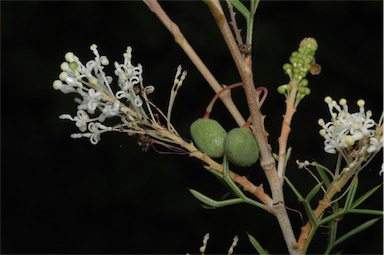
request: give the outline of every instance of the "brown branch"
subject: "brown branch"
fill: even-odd
[[[206,3],[209,7],[216,22],[226,42],[234,60],[243,82],[249,109],[251,113],[251,118],[253,129],[253,133],[257,141],[260,151],[260,164],[268,180],[272,194],[273,201],[273,205],[272,209],[279,223],[290,254],[294,254],[298,253],[295,249],[296,240],[284,203],[284,196],[281,184],[283,179],[278,176],[276,168],[276,164],[271,151],[264,129],[263,120],[263,116],[258,106],[253,77],[251,56],[247,56],[243,59],[239,49],[233,36],[219,1],[215,0],[209,1],[207,0]]]
[[[241,30],[239,29],[238,28],[235,16],[236,14],[236,12],[234,12],[232,4],[231,5],[230,0],[226,0],[230,14],[231,20],[231,24],[233,28],[236,38],[237,44],[240,45],[238,46],[243,45],[243,41],[241,35]]]
[[[217,93],[223,88],[215,78],[193,49],[184,36],[181,32],[179,28],[167,15],[159,4],[157,0],[144,0],[144,1],[152,12],[154,12],[164,25],[171,33],[174,37],[176,42],[184,51],[209,84],[213,90]],[[223,93],[220,97],[226,107],[235,120],[238,125],[241,126],[245,123],[244,119],[233,102],[230,93]]]
[[[291,81],[290,84],[292,89],[290,93],[288,98],[286,100],[286,111],[284,115],[282,125],[281,132],[280,136],[278,140],[279,144],[279,157],[277,171],[278,171],[278,175],[281,180],[281,184],[283,184],[285,172],[285,165],[287,148],[289,133],[290,135],[291,127],[290,129],[292,119],[295,112],[296,112],[295,103],[297,91],[297,84],[295,81]]]
[[[347,168],[344,168],[342,176],[337,180],[332,183],[328,190],[323,197],[319,202],[317,208],[313,212],[315,218],[318,219],[331,204],[331,200],[337,193],[341,191],[343,187],[347,184],[351,177],[353,177],[356,172],[356,170],[361,164],[364,160],[364,156],[358,160],[353,161]],[[301,231],[296,248],[297,251],[301,254],[306,254],[306,249],[308,244],[306,244],[307,240],[309,234],[312,229],[312,224],[308,221],[305,226],[301,227]]]
[[[158,130],[160,135],[169,139],[173,142],[179,145],[189,151],[191,156],[199,159],[205,163],[211,168],[221,173],[224,171],[223,165],[218,163],[211,158],[206,154],[202,152],[195,147],[193,143],[185,142],[181,137],[156,123],[152,123],[151,125],[154,129]],[[250,193],[260,200],[265,206],[266,204],[265,210],[272,212],[270,206],[273,202],[269,195],[264,192],[263,185],[256,186],[245,177],[231,171],[229,171],[229,175],[232,180],[236,183],[240,184],[244,190]]]

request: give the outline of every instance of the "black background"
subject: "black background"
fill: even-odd
[[[108,56],[110,63],[123,60],[122,55],[128,45],[133,47],[133,62],[144,65],[144,83],[157,87],[152,97],[160,108],[165,109],[176,68],[179,63],[189,72],[176,100],[173,115],[173,124],[185,138],[189,138],[189,126],[195,118],[201,117],[207,104],[214,94],[204,80],[153,13],[140,1],[99,2],[15,2],[1,1],[1,8],[1,249],[2,253],[197,253],[206,232],[211,234],[206,253],[226,253],[234,235],[239,235],[240,241],[234,253],[249,253],[254,252],[246,237],[246,232],[252,233],[271,253],[285,253],[286,249],[274,217],[260,210],[246,205],[237,205],[215,210],[206,210],[192,197],[187,188],[194,188],[218,200],[226,191],[220,183],[204,169],[198,160],[178,155],[161,155],[153,151],[143,153],[134,138],[115,133],[103,135],[98,145],[93,145],[86,139],[70,139],[70,134],[77,131],[72,122],[57,119],[61,113],[75,114],[76,107],[72,97],[53,90],[52,83],[58,76],[65,52],[72,51],[85,63],[93,57],[89,47],[92,43],[97,43],[100,54]],[[383,6],[381,1],[312,1],[288,2],[267,1],[261,2],[257,14],[254,38],[254,73],[256,84],[269,88],[269,96],[263,108],[270,142],[275,151],[284,108],[283,97],[276,92],[277,86],[288,82],[281,68],[303,37],[312,36],[318,40],[319,46],[316,59],[323,67],[321,75],[309,77],[312,94],[301,102],[292,124],[290,144],[293,148],[292,162],[287,174],[304,195],[316,183],[307,172],[297,170],[294,160],[316,160],[332,168],[335,158],[323,152],[323,140],[318,134],[317,118],[330,119],[323,97],[329,95],[336,99],[347,97],[351,111],[357,111],[356,101],[361,98],[366,99],[366,108],[373,111],[376,122],[382,109]],[[164,8],[179,26],[193,47],[221,83],[230,84],[240,80],[233,63],[207,7],[201,1],[178,2],[162,2]],[[382,254],[382,220],[375,225],[339,246],[344,253]],[[380,171],[382,158],[378,157],[360,175],[359,195],[381,182]],[[212,115],[228,130],[236,125],[219,102]],[[346,215],[340,223],[340,231],[344,233],[370,217]],[[257,184],[266,182],[259,166],[252,169],[237,169],[240,173],[249,176]],[[327,229],[320,229],[309,253],[322,253]],[[382,209],[382,195],[380,190],[364,204],[367,208]],[[248,115],[244,96],[239,89],[233,92],[235,100],[244,116]],[[287,206],[304,212],[287,187]],[[302,222],[298,214],[291,211],[290,215],[298,236]]]

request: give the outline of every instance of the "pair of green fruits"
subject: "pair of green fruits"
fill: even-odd
[[[215,120],[206,118],[200,118],[193,122],[190,128],[191,135],[197,147],[209,156],[213,158],[217,158],[221,157],[225,154],[227,159],[236,166],[244,167],[248,167],[254,164],[258,160],[259,154],[259,149],[256,141],[251,131],[248,127],[239,127],[233,129],[227,133],[223,127]]]

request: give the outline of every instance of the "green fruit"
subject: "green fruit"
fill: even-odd
[[[190,128],[191,135],[198,149],[204,152],[209,156],[214,158],[218,157],[222,157],[224,154],[224,140],[226,136],[227,132],[225,130],[216,120],[200,118],[193,122]]]
[[[238,127],[240,128],[235,128],[230,131],[227,135],[224,142],[224,146],[225,154],[228,160],[232,163],[238,166],[243,167],[248,167],[254,164],[258,160],[259,154],[259,149],[256,141],[250,129],[243,127]]]

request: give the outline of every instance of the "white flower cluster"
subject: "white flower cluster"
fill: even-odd
[[[359,112],[353,113],[349,113],[346,99],[341,99],[338,103],[330,97],[326,97],[325,101],[328,105],[331,116],[331,121],[327,123],[322,119],[319,119],[318,123],[322,128],[319,133],[325,138],[325,151],[332,154],[339,152],[343,153],[351,148],[358,149],[365,148],[368,154],[373,154],[379,151],[383,147],[382,124],[383,117],[382,115],[378,124],[372,118],[372,111],[365,111],[364,104],[365,106],[365,101],[360,99],[356,104],[360,107]]]
[[[124,54],[124,63],[119,65],[118,61],[114,63],[115,73],[118,79],[117,83],[120,89],[114,94],[110,86],[113,80],[112,76],[107,76],[103,70],[109,63],[107,56],[100,56],[96,46],[94,43],[90,48],[93,52],[95,56],[94,60],[88,61],[84,66],[80,61],[78,57],[69,51],[65,56],[65,61],[60,66],[62,71],[59,76],[59,80],[54,80],[53,85],[54,89],[59,90],[66,94],[69,93],[76,93],[81,96],[74,101],[78,103],[76,116],[72,116],[68,114],[62,114],[59,118],[74,121],[76,125],[82,133],[72,134],[71,137],[76,138],[85,137],[90,138],[91,144],[96,144],[100,139],[100,134],[109,131],[114,131],[132,133],[144,133],[142,126],[143,120],[155,120],[151,110],[147,95],[155,90],[153,86],[143,86],[143,82],[142,75],[143,69],[141,65],[134,66],[131,62],[132,54],[132,50],[129,46]],[[119,123],[112,126],[105,125],[105,119],[115,118],[120,119]]]

